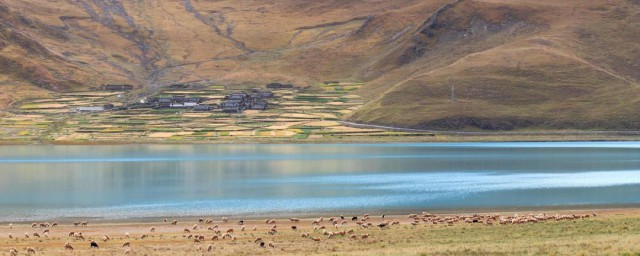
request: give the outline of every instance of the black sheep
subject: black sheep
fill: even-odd
[[[357,221],[358,219],[358,217],[354,216],[354,218],[353,216],[351,220],[353,221]]]
[[[95,241],[91,241],[90,246],[90,248],[94,248],[98,249],[99,247],[97,243]]]

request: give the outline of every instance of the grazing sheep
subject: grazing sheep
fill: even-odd
[[[297,230],[297,226],[291,226],[292,231],[293,230]]]
[[[45,229],[43,232],[44,235],[50,234],[48,233],[50,232],[49,229]]]
[[[36,237],[40,238],[40,235],[36,232],[35,231],[32,235],[34,236],[32,237]]]
[[[227,217],[223,217],[222,220],[223,222],[227,223],[228,222],[228,218]]]
[[[273,224],[272,225],[276,224],[276,220],[274,219],[270,221],[269,224]]]
[[[80,239],[84,241],[85,239],[85,238],[81,232],[80,233],[76,233],[75,236],[75,237],[78,241]]]
[[[80,225],[80,222],[74,222],[74,226],[76,226],[76,227]]]
[[[162,221],[165,223],[169,222],[168,221],[166,218]]]
[[[211,240],[219,240],[219,236],[218,235],[214,235]]]
[[[233,230],[235,229],[231,228],[227,230],[226,233],[232,233],[235,231]]]
[[[294,222],[298,222],[301,220],[297,218],[290,218],[290,221]]]
[[[130,247],[130,245],[131,245],[129,241],[128,241],[124,243],[123,243],[122,247]]]
[[[354,233],[354,231],[355,230],[351,229],[346,232],[350,234]]]
[[[318,220],[314,220],[312,223],[312,225],[319,225],[319,221]]]
[[[25,232],[25,238],[28,239],[30,238],[28,234],[28,233]]]
[[[131,251],[132,250],[129,249],[125,250],[124,255],[131,255]]]
[[[190,233],[190,230],[188,228],[184,228],[183,232],[184,230],[184,233]]]
[[[243,224],[241,227],[241,231],[245,231],[245,227]]]
[[[262,241],[262,238],[261,237],[257,237],[254,241],[254,243],[259,243],[257,242]]]
[[[214,246],[210,245],[207,247],[207,251],[209,252],[212,251],[213,247]]]
[[[130,238],[130,234],[128,232],[126,233],[125,234],[125,238]]]
[[[50,226],[53,227],[58,227],[59,226],[57,222],[55,222]]]
[[[36,250],[35,249],[31,247],[27,247],[26,249],[28,254],[36,254]]]
[[[244,221],[243,220],[239,220],[241,221],[238,221],[238,225],[244,225]]]
[[[351,239],[355,239],[353,240],[357,239],[357,235],[354,234],[349,237]]]
[[[75,232],[70,232],[68,235],[68,237],[72,237],[75,236]]]
[[[150,232],[155,232],[156,228],[155,227],[151,227]]]
[[[32,223],[31,228],[37,228],[38,226],[38,224],[36,223]]]
[[[319,238],[311,238],[312,240],[316,242],[320,242],[322,240]]]
[[[147,238],[149,236],[146,234],[142,234],[141,237],[141,239]]]
[[[355,215],[354,218],[353,216],[351,220],[353,221],[357,221],[358,219],[357,215],[356,217]]]
[[[8,234],[8,236],[10,239],[14,239],[13,238],[12,234]]]
[[[90,248],[94,248],[97,249],[99,248],[98,244],[94,241],[91,241],[90,244]]]
[[[363,239],[367,239],[369,236],[369,234],[365,234],[360,237]]]
[[[309,233],[305,232],[301,234],[301,237],[304,238],[309,237]]]
[[[18,255],[18,251],[14,248],[10,248],[12,249],[9,249],[9,255],[12,256],[16,256]]]
[[[71,243],[67,242],[66,244],[65,242],[64,248],[65,250],[69,250],[73,251],[74,249],[74,248]]]
[[[177,225],[178,221],[177,220],[173,220],[171,223],[171,225]]]
[[[255,226],[254,225],[252,230],[255,231],[257,230],[257,227]]]
[[[110,237],[106,235],[103,235],[102,239],[104,243],[105,242],[106,242],[110,240]]]
[[[200,223],[204,223],[204,219],[202,218],[200,218],[198,222]]]
[[[274,248],[275,248],[275,245],[273,243],[269,242],[268,245],[269,247]]]
[[[83,221],[82,223],[81,221],[81,226],[87,227],[86,226],[88,225],[88,221]]]

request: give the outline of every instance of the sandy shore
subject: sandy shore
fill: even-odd
[[[298,255],[318,254],[335,255],[456,255],[528,254],[593,255],[629,253],[638,253],[640,249],[640,208],[604,210],[555,210],[516,212],[495,212],[479,214],[483,216],[499,215],[503,218],[508,217],[546,214],[550,216],[577,215],[591,217],[570,220],[530,222],[523,224],[499,224],[497,220],[488,226],[486,217],[479,218],[481,223],[466,223],[463,219],[452,224],[420,221],[416,226],[407,215],[385,216],[372,216],[363,223],[371,223],[370,227],[363,227],[350,219],[354,216],[345,216],[344,221],[338,217],[337,227],[328,221],[331,216],[324,216],[324,221],[318,224],[311,223],[319,218],[304,218],[297,222],[286,219],[275,219],[275,234],[268,234],[274,226],[262,220],[243,220],[243,225],[239,224],[240,219],[228,215],[228,222],[223,222],[221,217],[211,218],[214,223],[201,223],[198,218],[181,218],[176,225],[171,225],[172,218],[166,223],[161,219],[132,220],[119,222],[89,222],[87,226],[74,226],[73,222],[80,222],[84,220],[71,220],[59,222],[57,227],[42,227],[32,228],[30,223],[0,225],[0,255],[11,255],[10,250],[14,248],[22,255],[27,255],[27,248],[32,248],[40,255],[124,255],[127,251],[132,255],[269,255],[273,254]],[[463,216],[471,217],[475,213],[453,213],[449,214],[437,214],[429,219]],[[85,240],[69,236],[69,232],[81,232]],[[100,248],[91,250],[89,240],[95,240]],[[222,239],[222,235],[232,229],[231,238]],[[64,243],[69,243],[74,247],[73,251],[65,250]],[[391,223],[382,229],[376,225],[387,221]],[[254,241],[259,237],[264,241],[264,248]],[[306,233],[320,241],[302,237],[301,233]],[[345,231],[345,236],[339,234],[329,237],[328,232],[336,233]],[[196,241],[190,236],[204,236],[204,240]],[[313,229],[324,225],[327,231]],[[395,220],[399,220],[400,225],[390,225]],[[130,242],[131,247],[123,247],[124,242]],[[108,241],[103,241],[104,234],[110,237]],[[216,225],[220,233],[216,234],[213,230]],[[217,234],[220,240],[211,240]],[[363,212],[357,219],[363,220]],[[367,233],[369,238],[362,238]],[[48,229],[48,235],[43,234]]]

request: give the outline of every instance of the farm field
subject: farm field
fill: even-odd
[[[242,113],[226,113],[218,108],[211,111],[199,112],[186,109],[166,108],[162,109],[142,108],[117,109],[135,100],[133,91],[128,93],[99,91],[52,94],[50,98],[30,99],[19,102],[11,111],[2,113],[0,136],[0,142],[9,143],[32,143],[39,142],[68,144],[85,143],[137,143],[172,142],[176,143],[213,142],[241,142],[316,141],[339,140],[346,138],[382,138],[392,136],[429,136],[433,134],[393,132],[378,129],[362,129],[343,126],[338,121],[364,105],[364,100],[352,93],[363,85],[358,83],[337,84],[324,84],[308,89],[279,89],[272,91],[275,97],[270,99],[267,111],[247,110]],[[163,88],[154,97],[169,97],[178,95],[203,98],[203,104],[219,105],[226,95],[237,90],[231,91],[220,85],[198,85],[185,88]],[[85,113],[75,113],[76,107],[102,106],[106,104],[113,104],[116,109],[99,112]]]
[[[535,212],[515,212],[479,214],[485,216],[499,214],[501,218],[516,216],[524,218],[546,214],[550,216],[587,215],[592,217],[569,220],[552,220],[520,224],[476,223],[460,220],[452,224],[423,222],[413,226],[414,221],[406,216],[373,216],[362,223],[372,223],[371,227],[365,228],[352,221],[350,215],[335,228],[325,215],[323,223],[311,224],[316,218],[293,222],[288,219],[273,220],[275,224],[266,224],[264,220],[244,220],[244,225],[239,225],[240,217],[230,217],[228,222],[221,221],[221,217],[212,218],[212,223],[199,222],[198,217],[177,219],[177,225],[171,225],[171,218],[165,223],[161,218],[142,221],[107,222],[89,222],[86,227],[72,225],[82,220],[61,220],[58,227],[42,228],[32,228],[30,223],[3,223],[0,229],[0,255],[8,255],[9,249],[14,248],[22,255],[26,253],[26,248],[33,248],[38,254],[49,255],[270,255],[442,255],[636,255],[640,250],[640,244],[636,243],[640,236],[640,212],[636,209],[619,210]],[[472,214],[441,214],[436,218],[464,218],[471,219]],[[393,223],[397,219],[399,224],[379,228],[378,223]],[[82,233],[84,240],[67,235],[71,232]],[[90,241],[96,241],[100,249],[90,248]],[[65,249],[65,243],[70,243],[74,250]],[[204,236],[204,240],[195,240],[194,236]],[[277,232],[269,233],[275,225]],[[49,230],[47,237],[43,234],[45,229]],[[308,233],[310,237],[303,237],[302,233]],[[104,235],[110,238],[104,242]],[[128,241],[130,246],[122,247]],[[39,238],[32,236],[38,232]],[[345,235],[335,234],[344,231]],[[228,232],[226,239],[221,238]]]

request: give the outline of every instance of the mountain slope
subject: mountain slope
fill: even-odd
[[[275,81],[311,86],[329,80],[367,82],[359,93],[370,102],[349,117],[352,121],[413,128],[459,130],[573,129],[640,129],[639,103],[640,59],[640,3],[636,0],[593,1],[437,0],[384,1],[380,0],[326,1],[292,0],[273,1],[195,0],[139,1],[77,0],[7,0],[0,3],[0,109],[25,97],[45,97],[52,91],[86,90],[107,84],[126,83],[136,85],[138,93],[148,93],[159,87],[177,83],[220,83],[235,87],[255,86]],[[451,88],[455,88],[455,101],[451,102]]]
[[[603,2],[584,5],[569,1],[539,1],[535,3],[520,1],[459,1],[441,13],[426,30],[419,31],[415,38],[391,56],[390,60],[410,63],[373,81],[371,87],[361,92],[374,100],[350,118],[358,122],[427,129],[458,130],[575,129],[638,129],[640,125],[640,61],[640,26],[640,5],[633,1],[619,1],[614,5]]]

